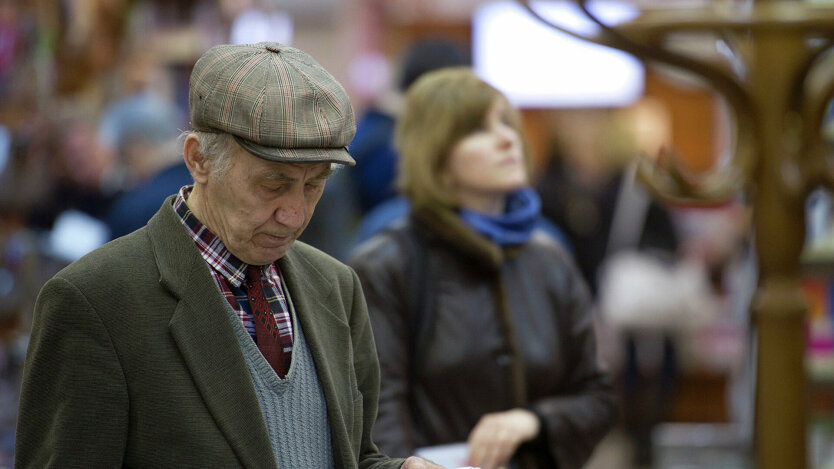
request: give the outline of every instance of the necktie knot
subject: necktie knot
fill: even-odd
[[[261,266],[249,265],[246,271],[246,276],[247,288],[249,288],[260,285],[262,283],[261,278],[262,271]]]

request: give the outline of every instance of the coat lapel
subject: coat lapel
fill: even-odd
[[[291,249],[286,256],[278,261],[278,266],[290,292],[292,302],[302,328],[315,363],[317,372],[326,400],[336,467],[351,467],[355,465],[355,456],[351,453],[347,424],[349,416],[344,415],[351,410],[352,393],[347,384],[346,374],[350,371],[350,328],[344,317],[344,307],[339,305],[339,301],[327,279],[301,255],[295,249]]]
[[[172,207],[170,197],[147,226],[160,274],[160,282],[180,300],[169,324],[171,333],[208,408],[244,467],[251,468],[276,468],[274,456],[255,391],[241,350],[229,321],[225,300],[219,293],[207,265],[183,227]]]

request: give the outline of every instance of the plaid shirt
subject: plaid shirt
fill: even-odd
[[[225,247],[224,243],[197,219],[187,206],[186,201],[193,186],[184,186],[179,192],[173,203],[174,208],[210,269],[211,273],[221,292],[234,310],[253,340],[257,343],[255,326],[252,320],[251,309],[247,293],[244,288],[244,282],[248,265],[236,257]],[[293,337],[292,322],[281,285],[280,273],[274,264],[268,264],[261,272],[265,275],[264,294],[274,314],[279,333],[279,339],[288,371],[293,347]]]

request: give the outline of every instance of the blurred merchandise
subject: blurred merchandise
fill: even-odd
[[[808,438],[809,463],[815,469],[834,469],[834,200],[829,190],[817,189],[809,195],[806,204],[806,242],[802,254],[803,277],[801,286],[808,304],[806,331],[807,347],[805,365],[809,380],[810,408]],[[831,122],[830,117],[826,129],[830,136]]]
[[[651,254],[632,251],[623,251],[612,256],[602,268],[600,286],[600,308],[606,314],[605,318],[613,327],[623,330],[637,330],[663,332],[689,332],[713,320],[715,310],[714,301],[706,275],[702,266],[692,262],[681,262],[669,263]]]
[[[831,194],[825,190],[819,189],[809,195],[806,205],[806,246],[803,252],[803,260],[807,262],[817,262],[821,260],[834,259],[834,230],[832,226],[834,219],[832,215],[833,206]]]
[[[812,417],[809,424],[808,439],[809,461],[813,469],[834,469],[834,413],[829,415]]]
[[[834,280],[829,278],[807,277],[802,281],[802,288],[806,295],[809,308],[807,327],[808,353],[806,359],[806,364],[810,378],[815,380],[830,381],[834,382]]]

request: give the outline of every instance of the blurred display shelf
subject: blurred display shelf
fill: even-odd
[[[801,269],[801,273],[805,275],[817,275],[834,277],[834,236],[822,238],[814,242],[807,243],[800,256]]]
[[[834,469],[834,418],[830,415],[823,415],[819,416],[812,416],[809,422],[808,440],[809,462],[810,466],[814,469]]]
[[[824,355],[809,354],[806,365],[806,370],[808,375],[812,382],[822,390],[828,389],[834,392],[834,352]]]
[[[805,364],[808,385],[809,409],[808,435],[809,467],[816,469],[834,469],[834,344],[832,344],[832,318],[834,318],[834,237],[827,237],[805,248],[801,256],[800,273],[804,291],[808,295],[809,307],[809,341]]]
[[[656,469],[755,469],[754,456],[752,444],[752,429],[739,424],[729,423],[724,424],[708,423],[664,423],[657,426],[652,435],[653,451],[655,462],[651,468]],[[817,415],[810,418],[808,426],[809,469],[834,469],[834,419],[824,415]]]
[[[809,356],[806,360],[806,365],[808,380],[808,392],[810,418],[821,418],[834,422],[834,371],[834,356],[819,357]],[[834,438],[831,441],[832,448],[834,448]]]
[[[751,442],[751,429],[745,429],[742,425],[730,423],[665,423],[657,426],[652,435],[653,449],[655,461],[654,468],[665,469],[669,468],[682,469],[754,469]]]
[[[805,275],[820,276],[829,276],[834,277],[834,253],[828,249],[806,249],[801,256],[801,273]]]
[[[808,302],[808,345],[805,364],[811,412],[811,416],[821,416],[834,417],[834,243],[825,240],[806,248],[802,255],[801,261],[802,287]]]

